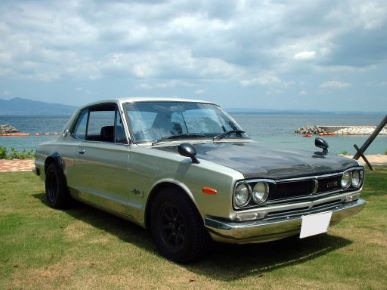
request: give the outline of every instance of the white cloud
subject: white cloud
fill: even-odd
[[[320,84],[320,88],[327,89],[339,89],[348,88],[352,86],[351,84],[347,82],[343,82],[332,80],[331,81],[327,81]]]
[[[297,60],[311,60],[315,58],[316,56],[316,51],[302,51],[300,52],[299,52],[294,55],[294,59]]]
[[[371,81],[367,82],[367,86],[372,87],[387,87],[387,80],[383,80],[385,81]]]
[[[7,80],[48,85],[67,81],[77,83],[70,86],[84,86],[83,82],[97,85],[111,92],[119,92],[115,82],[130,83],[134,94],[146,89],[148,93],[170,92],[174,90],[193,95],[204,86],[206,94],[211,95],[230,92],[224,87],[233,86],[234,91],[229,95],[249,95],[242,92],[252,92],[264,94],[287,96],[291,93],[301,99],[312,95],[313,87],[330,88],[349,88],[353,83],[366,85],[376,72],[387,73],[387,45],[385,34],[387,30],[387,4],[385,0],[302,1],[254,1],[248,0],[196,1],[192,0],[170,1],[79,1],[75,0],[65,1],[31,1],[22,0],[18,1],[0,1],[0,80],[8,89]],[[367,86],[379,90],[381,86]],[[346,82],[333,81],[344,78]]]
[[[255,78],[242,80],[240,82],[241,85],[245,87],[257,85],[267,86],[280,85],[282,84],[282,82],[277,76],[272,73],[264,73],[266,74],[262,74]]]

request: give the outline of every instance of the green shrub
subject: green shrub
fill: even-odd
[[[5,159],[7,155],[7,148],[2,146],[0,146],[0,159]]]
[[[34,150],[25,150],[19,151],[14,148],[12,148],[9,150],[5,147],[0,147],[0,159],[30,159],[34,158],[35,153]]]
[[[347,155],[349,154],[348,151],[344,151],[346,150],[342,151],[338,154]]]

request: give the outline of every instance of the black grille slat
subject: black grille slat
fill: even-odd
[[[312,180],[306,180],[291,182],[277,183],[274,189],[274,191],[271,195],[270,194],[268,199],[270,200],[274,200],[287,198],[291,198],[295,197],[308,195],[312,193],[315,185],[314,180],[310,179]]]

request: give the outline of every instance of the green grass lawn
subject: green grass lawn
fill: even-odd
[[[199,288],[206,289],[235,288],[292,289],[297,288],[320,289],[387,289],[387,167],[378,167],[375,172],[367,172],[366,183],[363,196],[369,203],[361,213],[345,220],[329,230],[329,234],[322,235],[302,240],[293,238],[270,243],[240,246],[217,244],[207,258],[195,264],[189,265],[177,265],[166,260],[158,255],[148,233],[144,230],[130,223],[95,209],[81,205],[70,210],[62,211],[49,208],[45,203],[43,185],[38,178],[31,173],[0,173],[0,289],[124,289],[147,288]]]

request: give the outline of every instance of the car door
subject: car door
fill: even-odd
[[[89,108],[85,137],[79,144],[78,151],[79,157],[76,162],[75,167],[76,176],[73,185],[77,190],[79,198],[87,202],[110,211],[126,215],[130,214],[130,201],[127,194],[129,190],[130,178],[128,168],[129,148],[124,130],[122,128],[122,121],[116,104],[106,104]]]

